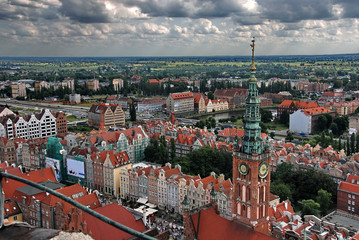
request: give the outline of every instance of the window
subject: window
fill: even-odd
[[[351,204],[351,200],[348,200],[348,204]]]

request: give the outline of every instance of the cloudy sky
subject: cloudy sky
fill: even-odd
[[[181,56],[250,55],[249,43],[252,36],[256,37],[257,55],[270,55],[355,53],[359,53],[359,0],[0,0],[0,56]]]

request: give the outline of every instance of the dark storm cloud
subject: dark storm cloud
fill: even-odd
[[[167,1],[153,0],[144,1],[140,0],[124,0],[124,4],[128,6],[135,6],[142,10],[140,11],[152,17],[178,17],[201,18],[216,18],[231,17],[234,21],[244,25],[262,24],[266,19],[285,23],[298,22],[305,20],[323,20],[336,19],[333,10],[334,1],[338,1],[338,4],[346,8],[344,11],[347,17],[351,16],[358,17],[359,13],[359,5],[356,0],[292,0],[258,0],[254,1],[222,0],[194,0],[190,1],[186,0],[169,0]]]
[[[70,18],[71,20],[82,23],[108,23],[112,21],[110,14],[109,14],[103,1],[89,0],[61,0],[62,6],[59,8],[59,12],[63,15]]]
[[[358,0],[336,0],[336,3],[340,5],[343,9],[343,16],[341,17],[348,18],[359,18],[359,4]]]
[[[281,22],[298,22],[302,20],[312,20],[329,19],[333,17],[332,8],[332,0],[321,0],[317,1],[309,0],[257,0],[259,6],[264,18],[271,20],[277,20]]]
[[[145,1],[137,0],[125,0],[124,4],[128,6],[135,6],[141,9],[142,13],[147,14],[152,17],[179,17],[202,18],[227,17],[234,12],[239,12],[243,10],[239,3],[235,0],[224,0],[220,1],[216,0],[195,0],[191,1],[185,0],[172,0],[168,1],[154,0]]]

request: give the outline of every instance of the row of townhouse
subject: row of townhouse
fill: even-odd
[[[160,209],[167,209],[175,212],[182,213],[185,199],[187,199],[189,208],[192,209],[200,207],[206,204],[210,203],[212,188],[216,195],[215,199],[223,216],[230,217],[232,209],[231,205],[232,197],[232,184],[230,180],[224,180],[223,173],[216,179],[214,172],[208,177],[201,179],[200,176],[191,176],[183,174],[179,165],[177,165],[173,168],[168,162],[165,166],[157,168],[153,166],[141,167],[129,169],[122,169],[120,172],[120,197],[123,199],[129,199],[133,201],[144,199],[150,203],[157,205]]]
[[[196,113],[209,113],[215,111],[228,110],[229,108],[228,101],[225,99],[214,99],[212,100],[206,97],[205,96],[204,94],[200,93],[193,93],[194,101],[194,109]]]
[[[29,170],[33,170],[43,168],[45,167],[45,160],[46,144],[48,140],[48,137],[43,138],[31,139],[27,140],[21,139],[15,139],[15,140],[3,137],[0,137],[0,162],[6,162],[10,164],[22,165],[24,169]]]
[[[86,136],[85,139],[78,145],[82,149],[95,147],[101,151],[105,148],[111,150],[112,148],[116,152],[126,152],[129,158],[131,163],[139,162],[143,161],[144,157],[144,150],[148,145],[150,140],[148,136],[141,126],[133,128],[111,132],[102,133]]]
[[[42,109],[39,114],[34,114],[21,116],[13,115],[7,115],[0,118],[0,136],[12,139],[17,138],[28,139],[32,139],[46,137],[54,136],[63,137],[67,134],[67,120],[65,115],[61,112],[52,112],[48,109]]]
[[[214,100],[209,99],[202,93],[183,92],[181,93],[171,93],[166,101],[167,112],[177,114],[175,115],[180,115],[196,113],[201,113],[217,111],[225,110],[229,110],[229,105],[227,100],[223,98],[214,99]]]
[[[120,192],[120,174],[121,170],[131,168],[131,164],[128,156],[126,152],[114,152],[114,150],[108,150],[110,151],[95,152],[87,155],[85,161],[85,174],[86,178],[85,180],[87,188],[98,190],[98,191],[110,196],[118,196]]]

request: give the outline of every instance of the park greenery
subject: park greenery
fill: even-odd
[[[183,173],[193,175],[197,175],[199,174],[202,178],[210,175],[211,172],[215,172],[217,174],[223,173],[227,179],[232,177],[232,154],[233,153],[216,149],[209,146],[205,146],[193,151],[192,151],[185,156],[176,156],[172,157],[176,151],[176,147],[173,139],[168,145],[163,137],[160,140],[152,139],[149,146],[145,150],[145,160],[151,162],[157,163],[163,165],[168,162],[169,162],[173,165],[177,164],[181,165]]]
[[[289,199],[296,210],[301,210],[303,215],[309,214],[320,215],[325,215],[331,208],[335,207],[336,203],[337,188],[335,183],[332,178],[322,172],[312,170],[295,170],[292,164],[288,163],[282,163],[277,167],[276,171],[272,172],[271,181],[271,192],[279,196],[282,201]]]

